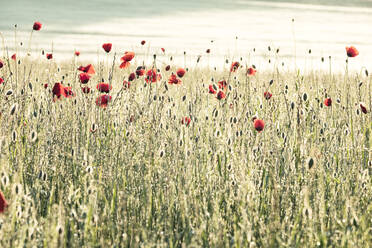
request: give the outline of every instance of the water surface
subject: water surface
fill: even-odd
[[[134,50],[141,54],[161,54],[160,48],[165,47],[167,55],[172,54],[177,62],[189,66],[195,65],[196,57],[202,54],[201,63],[211,66],[222,66],[226,58],[235,59],[243,58],[243,63],[254,64],[259,68],[285,63],[285,67],[296,64],[304,68],[328,68],[328,57],[332,56],[332,67],[342,69],[345,65],[345,46],[352,44],[358,48],[361,55],[351,61],[350,67],[357,68],[365,66],[372,72],[372,28],[372,0],[330,1],[311,0],[293,1],[259,1],[237,0],[191,0],[187,1],[173,0],[143,1],[99,0],[82,1],[68,0],[61,1],[51,0],[19,0],[9,1],[2,0],[2,11],[0,29],[4,36],[10,53],[14,52],[16,43],[19,49],[20,42],[27,44],[33,22],[37,20],[43,23],[42,31],[33,33],[32,44],[33,56],[41,56],[41,50],[48,52],[53,51],[54,58],[58,60],[71,58],[74,50],[81,50],[81,59],[88,60],[102,58],[103,54],[101,43],[112,42],[114,52],[121,53],[127,50]],[[14,39],[14,24],[17,24],[17,44]],[[159,60],[167,63],[168,58],[158,56]],[[139,44],[142,39],[148,41],[144,47]],[[211,54],[207,56],[204,51],[211,48]],[[279,47],[279,58],[274,52]],[[185,61],[183,56],[185,50],[188,55]],[[325,62],[321,63],[321,57],[325,57]],[[268,45],[272,48],[269,52]]]

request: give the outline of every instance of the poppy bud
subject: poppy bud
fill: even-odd
[[[367,112],[368,112],[366,107],[361,103],[360,102],[360,107],[362,112],[365,114],[367,114]]]

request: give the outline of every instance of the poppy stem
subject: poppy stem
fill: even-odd
[[[292,22],[292,33],[294,45],[294,62],[295,70],[297,69],[296,58],[296,43],[295,30],[294,21],[295,21],[293,17]]]
[[[288,128],[292,127],[291,126],[291,118],[289,110],[288,101],[284,92],[280,93],[283,94],[284,99],[286,107],[288,117],[289,125],[288,123]]]
[[[31,47],[32,35],[34,30],[32,30],[30,34],[29,43],[28,41],[27,55],[30,56],[31,54],[30,53]]]
[[[372,122],[372,113],[371,115],[372,111],[372,104],[371,89],[372,91],[371,87],[372,81],[372,77],[370,77],[369,84],[369,91],[368,89],[369,95],[369,108],[370,114],[371,124]]]
[[[14,43],[15,41],[15,47],[16,53],[15,53],[17,57],[18,52],[17,39],[17,25],[15,25],[15,33],[14,31],[15,38]],[[15,58],[15,64],[16,80],[16,89],[18,85],[18,64]]]
[[[329,56],[329,68],[330,82],[332,79],[332,58],[333,57]]]
[[[10,62],[9,60],[8,49],[5,45],[5,40],[3,35],[0,31],[0,36],[2,40],[3,50],[3,57],[6,58],[7,58],[7,63],[9,70],[10,74],[11,72]]]
[[[348,81],[348,76],[349,68],[348,63],[349,65],[348,61],[349,63],[348,58],[346,58],[346,78]]]
[[[5,40],[3,35],[1,31],[0,34],[0,36],[2,40],[3,54],[4,59],[6,56],[5,44]]]
[[[115,63],[116,57],[116,53],[115,51],[113,60],[111,70],[109,73],[109,85],[113,84],[112,83],[112,80],[113,76]]]

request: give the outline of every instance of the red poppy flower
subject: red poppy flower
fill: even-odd
[[[210,53],[210,49],[208,49],[207,48],[206,53]]]
[[[365,114],[367,114],[367,112],[368,112],[366,107],[361,103],[360,102],[361,111]]]
[[[126,51],[124,54],[124,55],[121,59],[121,61],[125,61],[129,62],[130,61],[135,57],[135,53],[134,52],[130,52]]]
[[[178,68],[176,72],[178,76],[178,77],[182,78],[186,72],[185,69],[181,68],[179,68],[179,70]]]
[[[96,101],[96,105],[104,108],[107,107],[108,104],[111,100],[113,98],[109,95],[106,94],[102,95],[98,97],[97,97]]]
[[[50,53],[51,54],[47,53],[46,56],[47,59],[49,60],[53,58],[53,55]]]
[[[33,26],[33,30],[38,31],[41,29],[42,25],[40,22],[34,22]]]
[[[234,72],[239,68],[240,64],[239,62],[233,62],[231,65],[230,72]]]
[[[218,87],[223,90],[224,89],[227,87],[227,82],[224,80],[222,80],[218,82]]]
[[[143,76],[145,73],[145,67],[141,66],[140,66],[138,67],[137,67],[136,71],[136,75],[139,76]]]
[[[179,80],[175,74],[171,74],[168,80],[168,83],[171,84],[181,84],[182,82],[180,79]]]
[[[101,83],[97,84],[97,90],[101,92],[110,93],[108,92],[112,89],[112,85],[110,85],[106,83]]]
[[[253,125],[254,123],[254,128],[259,132],[261,132],[264,128],[265,124],[263,120],[257,119],[255,119]]]
[[[161,79],[162,78],[160,74],[157,74],[157,73],[156,69],[151,69],[147,71],[145,81],[148,83],[152,82],[154,83]]]
[[[86,86],[81,88],[83,93],[87,94],[90,93],[91,90],[90,87]]]
[[[264,92],[264,95],[265,99],[269,100],[272,96],[272,94],[271,93],[267,91],[268,92]]]
[[[332,105],[332,101],[331,98],[326,98],[324,101],[324,105],[328,107],[330,107]]]
[[[106,51],[104,52],[109,53],[110,52],[112,47],[112,43],[104,43],[102,46],[102,48]]]
[[[144,40],[142,40],[141,43],[141,45],[145,45],[146,41]]]
[[[191,124],[191,119],[188,117],[183,117],[181,120],[181,124],[186,124],[184,125],[189,126],[190,122]]]
[[[209,93],[212,94],[216,94],[217,93],[213,86],[214,85],[209,85]]]
[[[131,73],[128,78],[128,81],[132,81],[135,80],[136,76],[136,74],[135,73]]]
[[[359,55],[359,51],[353,46],[349,46],[351,47],[346,47],[346,52],[348,57],[357,57],[355,56]]]
[[[0,190],[0,213],[3,213],[8,206],[8,204],[2,192]]]
[[[48,89],[48,84],[46,82],[44,85],[45,90],[47,87]]]
[[[0,77],[0,84],[3,84],[4,80],[4,79]]]
[[[64,93],[63,95],[67,98],[69,98],[75,96],[74,92],[72,91],[72,87],[64,87],[63,89]]]
[[[121,63],[119,67],[122,69],[124,69],[130,66],[130,62],[126,61],[125,61]]]
[[[64,86],[60,83],[55,83],[55,85],[54,85],[52,90],[53,96],[53,97],[57,97],[58,100],[61,96],[62,96],[66,97],[64,89]]]
[[[226,96],[226,94],[222,91],[220,90],[217,94],[217,99],[220,100],[225,98]]]
[[[74,55],[77,56],[81,55],[80,54],[80,52],[79,51],[75,51]]]
[[[16,54],[13,54],[11,57],[11,59],[15,61],[16,59]]]
[[[81,66],[77,69],[80,71],[82,71],[89,74],[95,74],[95,70],[92,64],[90,64],[88,65],[84,67],[85,66]]]
[[[80,73],[79,76],[80,82],[83,84],[89,83],[88,82],[90,78],[90,75],[87,73]]]
[[[129,51],[125,52],[123,57],[121,59],[122,62],[120,66],[121,69],[125,69],[125,68],[129,67],[130,63],[130,61],[134,58],[135,54],[134,52],[127,52]]]
[[[129,89],[130,88],[131,82],[129,81],[124,80],[123,83],[124,90],[125,89]]]
[[[75,96],[74,92],[73,92],[71,87],[65,87],[60,83],[56,83],[52,89],[53,97],[56,97],[58,99],[62,98],[60,97],[62,96],[66,98],[69,98]],[[53,99],[55,100],[55,98]]]
[[[3,66],[4,65],[2,60],[0,60],[0,70]]]
[[[165,68],[166,71],[169,71],[170,69],[170,65],[167,65]]]
[[[254,76],[256,72],[256,70],[252,67],[251,67],[247,69],[247,75]]]
[[[165,53],[165,49],[163,48],[161,48],[162,52]]]

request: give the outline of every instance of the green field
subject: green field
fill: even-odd
[[[158,68],[163,79],[155,83],[145,83],[145,76],[136,77],[129,89],[123,88],[123,82],[137,66],[133,64],[125,69],[119,69],[119,57],[113,65],[112,58],[93,65],[96,71],[86,85],[93,90],[88,94],[82,93],[77,61],[58,63],[53,60],[33,60],[26,56],[19,56],[15,62],[6,55],[0,59],[5,63],[0,73],[4,81],[0,86],[0,169],[1,189],[9,206],[0,216],[0,247],[369,247],[372,242],[372,152],[371,77],[366,71],[334,73],[308,70],[306,74],[275,69],[259,70],[252,76],[247,75],[245,64],[232,73],[228,62],[224,71],[198,67],[189,68],[180,85],[168,84],[168,78],[179,66],[171,64],[168,72],[162,63],[147,64],[145,69]],[[109,94],[112,98],[105,109],[96,105],[96,98],[100,95],[95,86],[103,80],[113,86]],[[62,82],[64,86],[71,86],[75,96],[53,100],[52,88],[56,82]],[[207,88],[223,79],[227,81],[226,98],[219,100]],[[255,131],[253,124],[254,117],[264,120],[265,126],[262,132]],[[326,98],[332,98],[332,106],[323,105]],[[271,99],[264,99],[265,91],[272,93]],[[360,106],[361,101],[368,111],[365,115]],[[190,124],[181,121],[185,116],[190,118]]]

